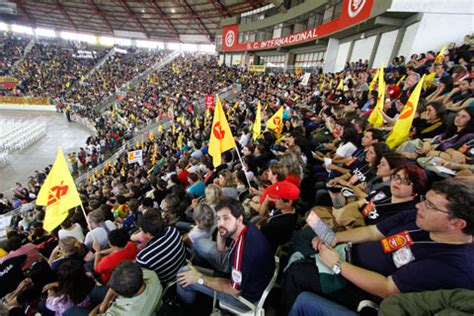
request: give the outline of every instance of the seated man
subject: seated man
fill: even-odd
[[[217,271],[230,273],[230,278],[221,278],[204,275],[192,266],[183,267],[178,275],[178,293],[186,304],[194,304],[196,292],[200,292],[210,296],[216,291],[219,300],[242,309],[247,309],[235,296],[239,295],[251,302],[255,302],[259,300],[265,288],[272,277],[275,265],[272,250],[267,240],[254,224],[243,221],[244,209],[239,202],[231,198],[222,198],[216,205],[218,232],[217,243],[202,238],[196,242],[196,247],[201,250],[197,252],[211,263]]]
[[[434,184],[424,200],[416,205],[417,209],[401,212],[375,225],[353,229],[337,233],[332,247],[339,243],[350,242],[357,244],[352,249],[352,263],[341,260],[339,254],[329,246],[323,244],[317,236],[313,241],[313,247],[319,251],[319,257],[321,262],[348,281],[348,285],[328,296],[334,300],[354,309],[359,301],[368,298],[378,300],[400,293],[459,288],[474,290],[474,245],[471,238],[474,233],[474,188],[456,180],[450,179]],[[295,263],[288,269],[282,284],[282,298],[285,315],[300,292],[307,291],[324,294],[324,285],[319,277],[319,271],[314,262]]]
[[[285,244],[290,240],[295,228],[298,216],[295,211],[294,203],[299,197],[300,191],[297,186],[287,180],[275,183],[268,192],[269,200],[275,203],[275,207],[269,213],[269,218],[265,218],[260,221],[260,229],[269,241],[274,251],[276,251],[279,246]]]
[[[118,229],[111,231],[108,235],[110,249],[104,250],[106,251],[101,250],[100,246],[97,242],[93,242],[93,247],[95,251],[94,268],[96,273],[100,274],[100,280],[103,284],[107,284],[115,268],[123,261],[134,261],[137,254],[137,248],[135,243],[129,240],[129,236],[125,231]],[[103,254],[107,254],[105,258]]]
[[[145,269],[141,269],[135,264],[129,261],[124,261],[113,271],[109,284],[110,288],[103,302],[88,315],[101,315],[132,316],[153,315],[160,308],[162,303],[161,298],[163,290],[162,286],[155,272]],[[114,302],[109,307],[110,301]]]
[[[176,280],[176,275],[179,269],[184,265],[185,259],[185,248],[180,232],[173,226],[165,226],[160,212],[155,210],[150,210],[138,219],[138,225],[143,233],[142,235],[146,242],[145,248],[140,251],[137,256],[136,261],[139,266],[152,270],[156,272],[162,284],[166,285],[170,282]]]

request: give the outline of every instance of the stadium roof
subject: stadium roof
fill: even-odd
[[[212,43],[219,28],[221,19],[228,18],[264,5],[265,0],[173,0],[51,0],[15,0],[18,14],[17,22],[34,27],[47,27],[59,30],[68,30],[83,33],[92,33],[98,35],[106,35],[121,37],[190,43]]]

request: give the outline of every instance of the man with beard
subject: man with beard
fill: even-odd
[[[201,239],[194,245],[197,253],[206,260],[219,272],[223,273],[229,277],[214,277],[206,275],[191,265],[182,268],[178,276],[178,294],[186,304],[192,305],[195,300],[196,293],[200,292],[212,297],[216,291],[218,300],[243,310],[249,309],[235,297],[239,295],[251,302],[257,302],[268,284],[273,274],[275,264],[271,247],[268,241],[253,223],[243,221],[244,209],[239,202],[231,198],[222,198],[216,205],[218,232],[217,242]]]

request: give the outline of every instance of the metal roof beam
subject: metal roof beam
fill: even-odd
[[[157,14],[165,21],[169,28],[173,33],[175,33],[176,36],[179,40],[179,34],[177,30],[173,24],[171,22],[170,18],[165,14],[154,0],[150,0],[148,1]]]
[[[61,12],[66,19],[75,31],[77,31],[77,28],[75,24],[72,20],[68,13],[66,11],[63,6],[59,1],[60,0],[56,0],[56,6]]]
[[[110,24],[103,13],[100,9],[95,3],[94,0],[88,0],[88,3],[93,9],[96,13],[101,19],[104,23],[112,35],[113,33],[114,35],[113,30]]]
[[[145,35],[147,39],[150,37],[148,33],[145,29],[143,25],[141,23],[139,19],[136,15],[130,8],[127,3],[123,0],[118,0],[119,4],[123,7],[128,14],[128,16],[134,20],[136,24],[139,28]]]
[[[231,15],[227,8],[223,6],[220,0],[209,0],[210,2],[216,9],[219,13],[221,17],[226,18],[231,17]]]
[[[186,0],[181,0],[184,5],[185,5],[187,9],[191,14],[193,18],[197,21],[199,26],[207,33],[208,39],[212,42],[214,41],[214,37],[203,23],[199,17],[196,13],[187,2]]]
[[[31,26],[35,27],[36,25],[35,19],[34,19],[30,16],[25,8],[22,3],[21,0],[16,0],[17,7],[22,11],[27,19],[28,23],[32,25]]]

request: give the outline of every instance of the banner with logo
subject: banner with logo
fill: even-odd
[[[212,95],[207,95],[205,100],[206,106],[206,110],[211,110],[209,111],[213,110],[214,104],[214,96]]]
[[[308,84],[311,74],[312,73],[307,73],[309,72],[305,73],[301,82],[302,85],[306,86]]]
[[[3,88],[8,89],[12,89],[16,87],[18,85],[19,79],[12,77],[0,77],[0,86],[3,86]]]
[[[338,18],[308,30],[282,37],[255,42],[243,43],[238,43],[239,26],[236,24],[224,27],[222,35],[222,47],[223,51],[240,51],[253,50],[272,49],[285,46],[289,46],[311,41],[316,39],[339,31],[361,22],[369,18],[372,10],[374,0],[344,0],[343,10]]]
[[[135,150],[133,151],[129,151],[128,154],[128,162],[129,164],[137,162],[141,165],[143,165],[143,150]]]
[[[50,105],[49,99],[47,98],[31,97],[18,97],[4,96],[0,96],[0,104],[4,104],[25,105],[32,105],[30,106],[39,105]]]
[[[265,72],[266,70],[266,66],[264,65],[249,65],[248,67],[248,71],[251,72]]]

